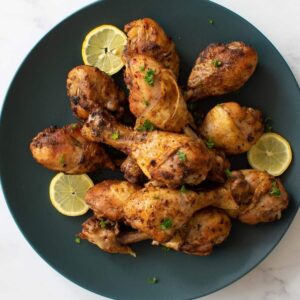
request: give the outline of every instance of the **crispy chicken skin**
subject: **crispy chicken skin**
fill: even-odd
[[[187,108],[186,102],[177,83],[174,75],[170,70],[165,68],[157,61],[149,56],[141,55],[136,55],[127,60],[125,75],[125,81],[130,92],[129,97],[129,103],[131,112],[137,117],[136,126],[137,127],[144,123],[145,120],[148,120],[158,128],[166,131],[179,132],[186,126],[193,123],[192,117]],[[149,73],[154,72],[153,75]]]
[[[134,252],[131,248],[126,245],[121,244],[118,240],[117,237],[119,233],[118,223],[111,222],[107,221],[105,222],[105,226],[101,226],[100,221],[94,216],[85,221],[82,225],[82,230],[78,237],[85,239],[92,243],[96,245],[105,252],[112,253],[129,254],[135,257],[136,256]]]
[[[183,191],[149,185],[143,188],[125,181],[115,180],[107,180],[97,184],[88,191],[85,198],[85,201],[93,211],[96,216],[106,218],[115,221],[124,221],[129,225],[150,238],[159,242],[165,242],[171,239],[177,230],[191,218],[195,211],[210,205],[216,205],[228,209],[234,209],[238,207],[235,202],[230,203],[227,198],[224,203],[223,200],[216,197],[206,197],[204,192],[198,193],[191,191]]]
[[[105,108],[119,115],[123,112],[123,105],[125,98],[124,92],[120,90],[112,78],[97,68],[86,65],[81,65],[74,68],[68,73],[67,82],[67,93],[70,98],[72,112],[78,119],[83,120],[87,119],[90,112],[97,108]]]
[[[124,58],[125,62],[137,54],[142,54],[151,57],[161,63],[165,68],[170,69],[174,74],[176,78],[178,76],[179,68],[179,57],[176,51],[175,46],[173,42],[166,34],[159,24],[153,20],[149,18],[135,20],[125,25],[124,30],[127,34],[128,38],[127,45],[124,52]]]
[[[72,124],[62,128],[50,127],[41,132],[35,137],[33,139],[30,145],[30,149],[34,159],[40,164],[51,170],[63,172],[69,174],[80,174],[94,171],[100,168],[108,168],[113,169],[114,165],[106,153],[98,143],[87,141],[81,134],[81,125],[77,124]]]
[[[213,247],[225,241],[230,233],[231,227],[231,223],[230,219],[224,211],[216,208],[208,207],[196,212],[188,222],[181,227],[169,241],[162,244],[171,249],[193,255],[204,256],[211,254]],[[122,232],[117,239],[124,244],[129,244],[138,242],[150,238],[145,233],[138,231]],[[158,241],[153,241],[152,245],[159,245]]]
[[[288,195],[280,180],[265,172],[250,169],[246,170],[236,171],[232,173],[232,178],[228,184],[236,202],[239,204],[239,208],[235,210],[230,210],[228,211],[232,217],[237,217],[242,222],[252,225],[265,222],[271,222],[281,219],[282,211],[286,209],[288,205]]]
[[[261,111],[248,107],[241,107],[237,102],[228,102],[226,103],[219,104],[211,109],[207,114],[200,128],[200,133],[207,139],[211,139],[217,148],[222,150],[228,154],[238,154],[246,152],[254,145],[264,132],[264,126]]]
[[[123,171],[124,177],[125,179],[132,183],[140,183],[145,182],[147,178],[137,163],[132,157],[128,156],[122,163],[120,169],[122,173]]]
[[[141,188],[126,181],[116,180],[106,180],[98,184],[88,190],[85,197],[85,201],[93,211],[98,218],[103,217],[107,218],[113,221],[120,220],[124,218],[124,214],[123,209],[129,197]]]
[[[227,44],[211,44],[199,54],[194,66],[188,79],[188,91],[187,95],[189,99],[200,99],[205,97],[222,95],[237,90],[243,86],[253,73],[256,67],[258,60],[257,52],[251,47],[240,41],[235,41]]]
[[[183,233],[180,233],[184,236],[182,245],[180,246],[180,250],[188,254],[196,255],[201,256],[205,256],[211,254],[214,246],[220,244],[226,240],[229,235],[231,228],[231,223],[230,219],[225,212],[219,209],[209,207],[199,211],[195,213],[191,220],[187,224],[187,226],[182,228]]]
[[[148,179],[160,182],[170,187],[175,187],[184,184],[196,185],[205,180],[212,166],[211,155],[207,148],[202,140],[182,134],[156,131],[144,132],[134,131],[127,127],[116,122],[114,118],[105,111],[98,110],[92,113],[82,129],[83,136],[92,141],[103,142],[131,156],[137,163]],[[114,140],[111,135],[115,132],[118,132],[119,138]]]

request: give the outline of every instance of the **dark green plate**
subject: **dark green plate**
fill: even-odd
[[[63,125],[73,121],[65,88],[66,73],[73,67],[81,63],[81,43],[86,33],[95,26],[105,23],[111,23],[121,28],[128,22],[136,18],[151,17],[158,21],[174,40],[181,57],[181,83],[185,82],[188,74],[199,51],[212,42],[226,42],[234,40],[241,40],[254,46],[258,50],[260,60],[258,68],[253,77],[239,93],[221,98],[222,101],[232,99],[260,109],[274,120],[274,128],[289,140],[295,154],[300,152],[300,102],[299,88],[289,68],[279,53],[261,33],[242,18],[218,5],[207,1],[157,0],[148,1],[134,0],[115,0],[98,2],[83,9],[65,20],[44,37],[28,56],[17,73],[11,85],[3,108],[0,132],[0,157],[2,184],[8,205],[19,227],[34,249],[56,270],[77,284],[96,293],[117,299],[189,299],[208,294],[229,284],[241,277],[259,263],[274,247],[280,240],[292,221],[299,205],[300,185],[299,186],[300,168],[299,158],[295,155],[292,165],[282,178],[284,183],[290,194],[290,205],[280,221],[270,224],[255,226],[250,226],[234,223],[232,232],[227,242],[216,248],[212,255],[207,257],[196,257],[170,251],[165,253],[160,247],[151,247],[147,241],[134,247],[138,255],[136,259],[125,255],[112,255],[102,252],[96,247],[86,242],[79,244],[74,243],[74,235],[78,232],[85,217],[71,218],[60,215],[50,204],[48,194],[49,183],[54,174],[38,165],[33,160],[28,148],[29,141],[37,132],[50,125]],[[154,285],[147,284],[147,277],[156,276],[160,281]],[[234,167],[247,167],[245,157],[237,161]],[[113,173],[101,172],[99,178],[115,177]],[[207,102],[203,106],[212,106],[215,101]],[[214,25],[209,24],[208,19],[214,19]]]

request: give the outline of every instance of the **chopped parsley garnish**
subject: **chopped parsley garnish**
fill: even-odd
[[[148,100],[144,99],[143,101],[144,105],[148,107],[150,103],[149,102]]]
[[[63,167],[65,166],[65,154],[62,154],[59,160],[59,164]]]
[[[106,225],[110,222],[108,220],[100,219],[99,222],[99,226],[102,228],[106,228]]]
[[[111,138],[114,140],[118,140],[120,136],[119,133],[120,132],[114,132],[111,134]]]
[[[217,68],[221,67],[222,66],[222,62],[218,60],[212,60],[212,65]]]
[[[74,129],[78,128],[78,124],[76,123],[72,124],[71,123],[71,128]]]
[[[186,161],[186,154],[182,151],[178,150],[177,154],[178,156],[180,161]]]
[[[148,283],[149,284],[156,284],[158,281],[159,280],[155,277],[150,277],[150,279],[149,277],[147,281]]]
[[[169,247],[163,246],[162,245],[162,250],[166,252],[167,252],[171,249]]]
[[[155,85],[154,84],[154,80],[155,70],[149,69],[146,72],[145,77],[144,75],[144,80],[151,86]]]
[[[214,146],[215,145],[212,139],[210,137],[206,142],[207,148],[212,149]]]
[[[211,26],[212,25],[214,24],[214,20],[210,19],[209,18],[208,22]]]
[[[225,173],[227,177],[227,178],[231,178],[232,177],[232,173],[230,169],[228,167],[226,170],[225,168]]]
[[[81,240],[80,237],[75,237],[75,241],[74,239],[75,243],[80,244]]]
[[[140,70],[141,72],[145,71],[145,66],[143,64],[141,67],[140,65]]]
[[[272,120],[271,117],[266,117],[264,121],[264,131],[267,132],[271,132],[273,128],[272,124]]]
[[[273,180],[271,190],[270,189],[270,194],[271,196],[280,197],[281,193],[280,189],[279,189],[277,184],[275,180],[274,182]]]
[[[145,120],[143,124],[144,125],[139,126],[137,129],[137,131],[151,131],[155,130],[155,126],[148,120]]]
[[[187,191],[186,187],[184,186],[186,185],[182,185],[180,189],[181,194],[182,193],[186,193]]]
[[[165,230],[169,229],[172,225],[172,220],[169,218],[164,218],[161,223],[160,225],[161,229]]]

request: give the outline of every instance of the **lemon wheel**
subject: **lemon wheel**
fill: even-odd
[[[112,75],[118,72],[122,68],[124,64],[122,60],[122,54],[125,46],[127,42],[127,38],[124,32],[112,25],[105,24],[95,28],[87,34],[83,42],[82,47],[82,56],[83,60],[86,65],[90,65],[98,68],[108,74],[108,75]]]
[[[267,133],[262,135],[255,145],[248,151],[248,161],[252,168],[260,170],[264,170],[274,176],[278,176],[282,174],[289,166],[292,160],[292,151],[288,141],[281,136],[275,133]]]
[[[52,205],[61,213],[67,216],[79,216],[85,214],[89,208],[84,200],[85,195],[89,188],[90,188],[94,185],[92,181],[89,176],[85,174],[79,175],[67,175],[63,173],[58,173],[52,180],[50,184],[49,190],[50,198]]]

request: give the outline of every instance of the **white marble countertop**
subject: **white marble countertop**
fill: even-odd
[[[0,298],[5,300],[26,299],[68,299],[79,300],[106,299],[83,289],[64,278],[51,268],[37,255],[26,241],[16,226],[8,210],[1,191],[0,192],[0,228],[1,232],[0,247]],[[42,36],[61,20],[78,9],[94,1],[91,0],[53,0],[49,1],[37,0],[11,0],[2,2],[0,16],[0,108],[9,84],[16,70],[26,55]],[[300,224],[300,217],[298,213],[291,227],[281,242],[267,259],[247,275],[232,285],[205,298],[207,300],[263,300],[300,300],[300,242],[298,228]],[[272,41],[287,61],[300,83],[300,0],[294,0],[243,0],[214,0],[218,3],[236,12],[252,23]]]

